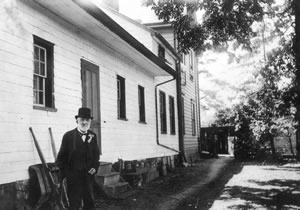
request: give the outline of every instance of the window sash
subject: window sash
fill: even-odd
[[[165,50],[160,44],[158,47],[158,57],[165,59]]]
[[[146,121],[145,116],[145,102],[144,87],[140,86],[138,86],[138,95],[139,111],[139,120],[140,122],[144,122]]]
[[[40,46],[36,44],[34,44],[34,74],[43,77],[47,78],[47,52],[46,48]]]
[[[34,44],[34,69],[33,78],[34,76],[33,84],[34,104],[37,105],[46,106],[45,99],[46,96],[45,85],[47,77],[47,49],[36,44]]]
[[[122,77],[118,75],[117,76],[117,106],[118,118],[121,119],[126,119],[126,108],[125,91],[125,79]]]
[[[196,127],[195,112],[195,105],[192,99],[191,102],[191,113],[192,127],[192,134],[193,136],[196,135]]]
[[[160,99],[160,111],[161,127],[161,133],[167,133],[167,127],[166,110],[166,97],[164,92],[160,91],[160,95],[159,93]]]
[[[34,104],[39,105],[45,105],[45,79],[46,78],[35,75],[34,76],[34,90],[33,88],[34,96]]]
[[[175,113],[174,98],[171,96],[169,96],[169,104],[170,120],[170,132],[171,134],[175,134]]]

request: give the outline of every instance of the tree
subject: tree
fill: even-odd
[[[296,109],[295,114],[291,114],[297,123],[297,130],[300,131],[300,1],[296,0],[290,1],[286,1],[283,9],[277,6],[275,0],[245,0],[241,1],[235,0],[191,0],[187,1],[179,0],[145,0],[145,6],[151,6],[157,16],[165,22],[171,22],[174,28],[177,36],[179,50],[184,53],[192,49],[200,51],[216,46],[225,48],[228,47],[228,42],[233,41],[246,49],[253,50],[256,44],[251,43],[251,38],[258,36],[252,27],[254,22],[259,22],[264,20],[264,16],[268,16],[274,19],[276,28],[271,35],[281,35],[285,32],[281,31],[289,25],[295,28],[295,34],[293,42],[293,50],[289,54],[283,53],[288,56],[279,58],[280,53],[284,52],[292,45],[282,43],[285,47],[278,51],[273,53],[279,53],[273,56],[274,60],[270,62],[266,59],[267,64],[260,73],[266,83],[261,93],[256,95],[256,99],[264,104],[260,106],[262,116],[255,117],[264,117],[264,122],[268,128],[271,128],[275,119],[281,115],[285,115],[289,113],[292,106]],[[283,90],[278,89],[274,86],[284,74],[290,76],[290,85]],[[196,24],[193,20],[191,14],[198,9],[203,10],[203,18],[201,22]],[[276,64],[285,71],[278,77],[272,73],[276,71]],[[300,146],[298,137],[297,144],[297,152],[300,159]],[[292,59],[295,59],[295,65],[293,65]]]
[[[264,13],[264,7],[270,7],[274,2],[274,0],[245,0],[241,1],[235,0],[191,0],[187,1],[181,0],[160,0],[156,1],[152,0],[144,0],[144,5],[151,7],[154,11],[158,18],[165,22],[169,22],[173,25],[178,41],[178,47],[181,52],[186,53],[191,49],[198,50],[203,50],[215,46],[222,46],[226,47],[229,41],[235,40],[244,47],[251,50],[251,45],[250,38],[257,35],[252,28],[252,24],[257,21],[261,21]],[[203,11],[202,23],[196,23],[192,14],[198,10]]]
[[[245,147],[249,149],[253,139],[262,144],[267,142],[270,143],[272,154],[275,159],[276,153],[274,143],[274,137],[281,133],[285,133],[288,138],[292,155],[294,152],[291,142],[291,131],[294,131],[295,124],[292,119],[295,118],[296,110],[294,103],[294,87],[291,81],[294,81],[295,75],[295,61],[292,48],[292,39],[285,42],[282,40],[282,46],[280,46],[271,52],[267,57],[265,65],[261,68],[258,75],[260,83],[259,89],[247,96],[246,100],[231,109],[219,110],[216,123],[222,126],[230,124],[236,126],[236,131],[242,142],[237,142],[240,146],[240,150],[244,151]],[[246,135],[250,138],[248,139],[242,135]]]
[[[300,1],[296,0],[293,0],[293,7],[295,18],[295,33],[294,48],[296,64],[296,71],[295,76],[296,74],[295,81],[295,94],[296,92],[295,102],[297,111],[296,114],[296,120],[298,123],[298,130],[297,147],[298,159],[300,159],[300,144],[299,140],[300,122]]]

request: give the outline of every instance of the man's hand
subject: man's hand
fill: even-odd
[[[96,173],[96,172],[95,168],[91,168],[88,172],[89,173],[92,175],[95,173]]]

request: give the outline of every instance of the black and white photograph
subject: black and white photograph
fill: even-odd
[[[0,8],[0,210],[225,210],[229,209],[290,210],[300,209],[300,0],[2,0]]]

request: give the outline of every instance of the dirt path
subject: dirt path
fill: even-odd
[[[231,179],[233,175],[239,173],[242,167],[242,163],[232,158],[221,157],[212,163],[210,168],[208,169],[207,178],[205,178],[196,184],[193,188],[194,190],[190,192],[190,194],[180,201],[176,207],[177,208],[171,207],[166,209],[175,209],[179,210],[190,209],[199,209],[204,210],[210,208],[214,200],[218,198],[218,197],[222,192],[226,183]]]
[[[190,209],[195,209],[196,206],[199,209],[207,209],[206,207],[211,205],[212,201],[217,198],[222,191],[225,184],[233,175],[236,172],[240,169],[240,162],[236,161],[232,158],[226,157],[219,157],[221,158],[208,159],[204,159],[197,162],[191,167],[185,168],[177,168],[165,177],[161,177],[149,183],[139,190],[138,193],[124,200],[104,200],[98,201],[98,209],[122,209],[147,210]]]

